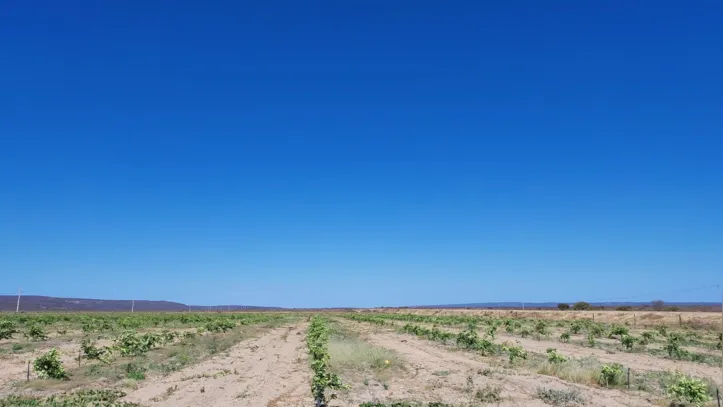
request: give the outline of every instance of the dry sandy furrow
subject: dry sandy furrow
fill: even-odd
[[[148,383],[125,398],[144,405],[164,407],[203,406],[225,407],[230,406],[255,406],[278,407],[306,406],[313,405],[309,387],[311,375],[308,364],[304,340],[305,336],[305,326],[298,326],[278,328],[259,338],[241,343],[233,347],[227,355],[216,357],[163,378]]]
[[[441,401],[449,403],[459,403],[460,390],[464,389],[472,376],[475,390],[488,384],[502,386],[504,399],[498,406],[519,407],[547,406],[543,402],[535,397],[538,387],[544,387],[558,389],[577,388],[587,400],[587,405],[595,407],[654,406],[650,401],[637,395],[616,390],[595,388],[565,382],[557,378],[520,372],[514,375],[494,372],[490,377],[478,374],[491,366],[482,357],[468,352],[453,352],[434,343],[411,336],[388,332],[368,332],[368,328],[363,325],[345,321],[344,323],[356,331],[367,332],[365,339],[377,346],[393,350],[399,353],[411,367],[410,377],[392,381],[389,392],[383,396],[390,400],[399,399],[415,399],[419,401]],[[418,400],[421,395],[424,399]]]

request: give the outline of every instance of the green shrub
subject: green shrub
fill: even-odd
[[[565,343],[569,343],[571,336],[570,332],[563,332],[560,336],[559,341]]]
[[[596,344],[595,336],[591,333],[589,333],[587,337],[587,342],[590,347],[594,347]]]
[[[60,379],[64,380],[69,379],[60,359],[60,355],[56,348],[52,348],[50,351],[36,359],[33,364],[35,370],[40,378],[45,378]]]
[[[458,334],[456,342],[459,347],[467,349],[472,349],[476,348],[479,338],[476,328],[473,324],[469,324],[469,326],[463,331]]]
[[[526,350],[520,346],[511,345],[503,346],[503,350],[508,353],[510,363],[514,363],[516,359],[527,359],[528,355]]]
[[[559,303],[557,306],[558,310],[568,310],[570,309],[570,305],[566,303]]]
[[[712,399],[708,394],[707,386],[703,381],[681,374],[676,377],[675,382],[666,388],[666,394],[670,397],[679,402],[693,405],[697,407],[700,407]]]
[[[557,364],[562,363],[568,360],[564,355],[558,353],[556,349],[552,348],[547,348],[546,352],[548,356],[548,362],[552,363],[553,364]]]
[[[3,319],[0,323],[0,340],[5,339],[12,339],[13,334],[18,332],[14,323]]]
[[[614,338],[615,336],[619,336],[621,337],[629,334],[629,331],[627,327],[617,325],[613,325],[611,329],[611,331],[609,335],[610,338]]]
[[[681,343],[683,339],[679,334],[675,333],[670,333],[667,338],[668,339],[666,343],[665,348],[668,353],[669,357],[674,357],[678,359],[681,359],[688,353],[680,347]]]
[[[48,337],[43,328],[38,325],[31,325],[26,334],[26,336],[32,340],[37,341],[43,341],[48,339]]]
[[[599,378],[599,384],[606,387],[618,385],[623,382],[623,366],[614,362],[613,364],[605,364],[602,366]]]
[[[576,310],[588,310],[592,309],[592,307],[589,303],[582,301],[578,302],[577,302],[573,305],[573,309]]]
[[[89,338],[84,338],[81,343],[81,350],[84,357],[89,360],[98,360],[104,363],[109,363],[112,352],[111,348],[105,346],[101,348],[95,346],[95,343]]]
[[[634,345],[637,340],[638,339],[634,337],[629,335],[625,335],[621,337],[621,342],[624,347],[629,351],[633,350]]]

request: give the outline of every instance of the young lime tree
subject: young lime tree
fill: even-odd
[[[62,380],[67,380],[68,376],[64,368],[60,359],[60,355],[57,349],[53,348],[50,351],[36,359],[33,364],[34,368],[40,378],[48,378]]]
[[[708,393],[707,385],[702,381],[698,379],[692,378],[683,374],[679,374],[674,381],[666,390],[667,395],[676,401],[685,404],[701,407],[706,403],[712,399]]]

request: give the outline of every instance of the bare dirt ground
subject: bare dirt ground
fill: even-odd
[[[293,407],[314,405],[310,394],[309,385],[311,377],[304,340],[306,325],[295,325],[290,327],[276,328],[258,338],[238,344],[231,348],[227,354],[218,356],[182,370],[163,378],[152,379],[143,383],[141,387],[127,396],[126,400],[149,406],[170,407],[212,406],[216,407],[237,406]]]
[[[355,331],[364,332],[363,338],[374,345],[393,350],[402,355],[408,365],[409,373],[402,377],[390,378],[388,389],[355,385],[351,391],[343,395],[338,405],[345,406],[355,406],[364,401],[379,401],[408,400],[430,402],[438,401],[447,403],[462,404],[473,402],[478,389],[488,386],[498,386],[502,388],[502,401],[493,405],[504,406],[524,406],[539,407],[547,405],[535,396],[539,387],[558,389],[577,389],[585,399],[587,406],[600,407],[634,406],[639,407],[656,405],[641,395],[608,389],[593,388],[581,385],[568,383],[553,377],[499,369],[490,364],[481,357],[471,353],[453,352],[436,344],[413,337],[379,329],[372,329],[368,326],[347,321],[343,323]]]

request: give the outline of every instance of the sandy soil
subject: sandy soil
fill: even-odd
[[[182,370],[164,378],[152,379],[127,396],[126,400],[140,403],[144,405],[161,407],[204,406],[222,407],[227,406],[257,406],[278,407],[309,406],[314,404],[309,389],[311,377],[304,340],[306,327],[301,325],[273,329],[261,337],[235,345],[227,354],[218,356]]]
[[[453,352],[434,343],[411,336],[377,330],[370,333],[369,327],[345,320],[344,324],[355,330],[366,333],[363,337],[374,345],[393,350],[402,355],[409,367],[410,373],[404,377],[390,379],[388,391],[378,387],[356,386],[339,401],[341,406],[354,406],[365,401],[390,401],[394,400],[439,401],[458,404],[474,401],[474,391],[487,385],[502,387],[502,401],[497,406],[521,406],[540,407],[548,405],[535,397],[538,387],[544,387],[556,389],[578,389],[587,402],[586,406],[601,407],[634,406],[638,407],[653,406],[650,401],[634,393],[626,393],[616,390],[593,388],[565,382],[557,378],[520,372],[502,372],[490,366],[482,357],[466,352]],[[481,374],[487,369],[491,369],[493,373],[488,376]]]

